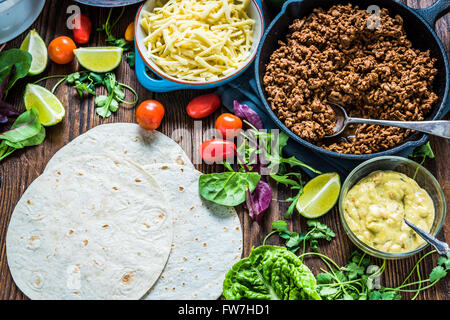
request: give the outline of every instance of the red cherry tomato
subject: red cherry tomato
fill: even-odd
[[[187,112],[189,116],[195,119],[199,119],[207,117],[213,113],[219,108],[221,103],[220,99],[217,94],[211,93],[213,94],[208,94],[199,96],[190,101],[187,107]]]
[[[242,129],[242,124],[243,126],[242,120],[238,117],[230,113],[225,113],[220,115],[217,119],[215,124],[218,131],[221,132],[223,138],[229,139],[234,138],[237,136]]]
[[[235,154],[236,150],[235,144],[231,141],[219,139],[211,139],[206,141],[202,144],[200,152],[202,157],[205,162],[209,164],[216,163],[222,163],[224,160],[233,158]]]
[[[80,44],[85,44],[89,42],[90,34],[92,29],[92,25],[91,21],[88,16],[84,14],[80,14],[75,16],[72,22],[74,26],[73,32],[74,38],[75,41]]]
[[[136,111],[136,116],[138,124],[143,128],[147,130],[153,130],[157,129],[160,125],[165,113],[165,109],[161,103],[155,100],[146,100],[139,105]]]
[[[75,56],[73,50],[77,48],[74,42],[71,38],[65,36],[61,36],[56,38],[49,43],[48,51],[50,59],[54,62],[58,64],[68,64],[73,60]]]

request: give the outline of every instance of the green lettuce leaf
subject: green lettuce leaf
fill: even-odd
[[[302,263],[297,256],[283,247],[266,245],[252,250],[248,258],[243,259],[236,263],[226,275],[223,285],[223,295],[228,300],[243,300],[250,299],[273,300],[320,300],[320,296],[316,291],[316,280],[314,276],[307,266]]]

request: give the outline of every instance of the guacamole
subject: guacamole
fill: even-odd
[[[344,199],[344,216],[349,227],[362,242],[380,251],[392,253],[408,252],[424,245],[424,240],[403,222],[405,218],[423,230],[430,231],[435,215],[433,201],[427,192],[418,185],[415,181],[404,174],[392,171],[377,171],[368,175],[353,186]]]

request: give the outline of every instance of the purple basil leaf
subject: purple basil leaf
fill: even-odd
[[[0,133],[4,131],[8,130],[9,126],[20,114],[12,105],[6,102],[0,100]]]
[[[257,129],[263,129],[264,127],[263,123],[259,115],[253,110],[248,106],[244,104],[240,104],[238,101],[234,100],[234,114],[241,119],[247,121],[251,124]]]
[[[2,100],[4,98],[6,90],[7,90],[9,83],[10,79],[14,72],[16,67],[13,65],[8,75],[2,82],[0,86],[0,100]]]
[[[260,180],[253,193],[247,192],[247,197],[245,205],[249,212],[250,217],[255,221],[260,224],[261,222],[264,211],[268,209],[271,201],[271,191],[270,187],[268,183],[262,180]]]
[[[10,104],[4,101],[1,101],[0,99],[0,115],[6,116],[9,117],[17,117],[20,113]]]

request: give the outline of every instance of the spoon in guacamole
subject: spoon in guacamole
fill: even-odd
[[[440,255],[445,255],[449,253],[450,251],[448,244],[437,239],[427,232],[416,226],[409,221],[405,218],[404,217],[404,222],[416,232],[421,237],[427,242],[435,248]]]

